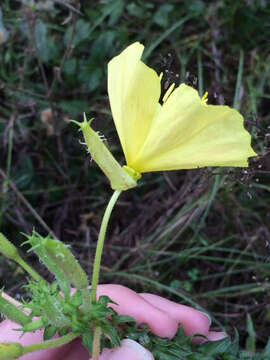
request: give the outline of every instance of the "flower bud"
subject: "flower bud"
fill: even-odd
[[[0,344],[0,359],[6,360],[10,359],[14,359],[18,358],[23,355],[23,347],[21,344],[12,342],[3,342],[1,343]]]
[[[61,242],[53,239],[47,238],[44,242],[44,246],[46,251],[48,255],[63,272],[70,282],[78,289],[84,289],[88,287],[88,281],[87,277],[85,273],[73,255],[65,245]]]
[[[18,251],[16,247],[1,233],[0,234],[0,251],[3,255],[12,260],[15,260],[15,262],[18,258]]]

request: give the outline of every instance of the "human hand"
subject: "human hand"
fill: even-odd
[[[111,304],[109,305],[121,315],[128,315],[134,317],[140,324],[144,323],[148,325],[151,331],[158,336],[163,337],[173,338],[177,330],[180,323],[186,335],[190,336],[197,333],[203,334],[211,341],[219,340],[227,335],[223,332],[214,332],[209,330],[210,325],[210,321],[207,315],[192,308],[184,305],[180,305],[164,298],[156,295],[144,293],[139,294],[128,288],[120,285],[108,284],[98,286],[98,296],[104,295],[108,296],[119,305]],[[57,348],[42,350],[24,355],[19,360],[58,360],[62,359],[69,360],[89,360],[89,355],[86,349],[82,346],[79,338],[67,344]],[[100,356],[100,360],[152,360],[154,359],[151,353],[133,340],[127,339],[121,341],[121,347],[110,349],[104,349]],[[20,332],[12,330],[18,328],[18,324],[13,323],[9,320],[5,320],[0,325],[0,342],[19,342],[24,346],[43,341],[43,331],[39,330],[32,333],[26,333],[20,340]]]

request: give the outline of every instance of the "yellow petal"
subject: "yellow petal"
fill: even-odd
[[[108,65],[108,90],[110,103],[113,117],[121,143],[126,158],[127,164],[132,163],[135,157],[142,146],[148,134],[152,120],[159,106],[158,102],[160,95],[160,80],[156,72],[147,66],[140,60],[144,47],[141,43],[136,42],[125,49],[122,53],[111,60]]]
[[[153,119],[152,125],[148,136],[136,159],[129,166],[140,172],[159,171],[163,170],[186,169],[209,166],[239,166],[243,167],[248,166],[247,158],[252,156],[256,156],[250,145],[251,139],[250,134],[243,128],[243,118],[237,111],[226,106],[221,106],[207,105],[201,101],[197,91],[191,87],[182,83],[170,96]]]

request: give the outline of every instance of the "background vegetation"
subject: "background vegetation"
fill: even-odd
[[[246,127],[253,133],[253,146],[261,156],[251,162],[250,169],[209,169],[146,174],[137,188],[122,194],[113,215],[103,257],[103,282],[122,283],[138,291],[154,292],[173,300],[207,309],[213,316],[213,326],[220,330],[221,323],[231,335],[237,327],[242,343],[251,351],[264,346],[270,334],[270,259],[269,143],[270,53],[269,48],[270,28],[269,24],[270,6],[267,0],[229,0],[207,1],[195,0],[170,1],[114,0],[92,1],[80,0],[2,0],[0,10],[0,175],[1,183],[0,221],[1,231],[18,246],[26,239],[20,232],[31,233],[33,228],[45,236],[48,232],[72,245],[72,249],[90,276],[95,245],[103,211],[111,193],[107,180],[86,153],[76,127],[67,121],[72,118],[80,120],[83,112],[94,118],[93,126],[105,135],[108,145],[118,159],[123,162],[123,157],[110,112],[106,88],[106,66],[108,61],[130,43],[140,40],[146,47],[143,59],[159,72],[163,71],[170,82],[180,79],[197,88],[202,93],[208,90],[210,103],[220,104],[225,103],[239,109],[246,119]],[[22,294],[23,274],[15,265],[0,257],[1,286],[5,285],[12,295]],[[51,277],[32,255],[27,255],[34,267],[47,278]]]

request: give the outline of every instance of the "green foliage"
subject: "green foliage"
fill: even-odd
[[[252,351],[239,349],[239,335],[235,329],[235,337],[233,341],[229,337],[213,342],[205,342],[199,345],[191,343],[194,338],[185,336],[180,326],[177,333],[173,339],[162,338],[155,336],[145,327],[139,329],[135,327],[129,327],[127,331],[127,337],[132,339],[138,342],[152,352],[156,360],[235,360],[267,360],[270,354],[270,339],[265,349],[262,353],[255,353]],[[200,337],[200,334],[194,337]]]

